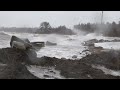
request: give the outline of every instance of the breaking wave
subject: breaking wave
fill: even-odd
[[[37,52],[37,56],[40,57],[44,56],[53,57],[59,58],[74,59],[79,59],[87,55],[85,54],[87,53],[83,52],[82,51],[88,48],[84,46],[81,44],[85,41],[92,39],[99,39],[97,40],[102,39],[106,40],[119,39],[117,38],[109,37],[105,37],[101,35],[97,35],[94,33],[89,34],[85,35],[65,35],[49,34],[33,34],[23,33],[7,32],[0,32],[0,48],[3,48],[11,46],[9,44],[11,36],[14,35],[20,38],[27,38],[32,42],[37,42],[35,41],[40,42],[45,42],[49,41],[58,44],[54,46],[46,46],[42,48]],[[88,53],[89,55],[89,52]]]

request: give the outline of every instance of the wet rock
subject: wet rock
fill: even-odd
[[[44,75],[45,78],[50,78],[50,76],[48,75]]]
[[[61,58],[61,60],[66,60],[66,58]]]
[[[44,47],[45,46],[45,42],[31,42],[31,44],[35,47]]]
[[[26,50],[33,47],[32,46],[29,42],[31,42],[27,39],[23,39],[23,40],[15,36],[12,36],[11,38],[10,45],[12,48],[23,49],[21,50]]]
[[[46,44],[46,45],[51,46],[57,45],[57,43],[55,43],[47,41]]]
[[[94,43],[98,43],[98,40],[96,39],[90,39],[92,40],[85,41],[84,45],[87,46],[94,46]]]
[[[45,47],[45,43],[43,42],[31,42],[32,48],[33,49],[36,51],[38,51],[43,47]]]
[[[35,60],[37,56],[35,51],[33,50],[34,51],[30,50],[22,50],[14,48],[2,48],[4,49],[0,49],[0,61],[3,63],[9,63],[16,62],[23,63],[23,62],[27,64],[31,64],[33,60]]]
[[[28,49],[30,50],[26,50],[25,52],[27,55],[30,61],[30,62],[34,62],[35,59],[36,61],[37,55],[36,51],[32,50],[34,49]]]
[[[55,74],[57,74],[53,71],[51,70],[48,72]]]
[[[12,48],[18,48],[16,49],[26,50],[26,46],[24,45],[25,44],[20,42],[14,41],[12,43]]]
[[[109,40],[100,39],[100,40],[97,41],[99,42],[109,42]]]
[[[70,38],[66,40],[72,41],[76,40],[74,39]]]
[[[83,50],[81,54],[84,52],[88,52],[90,50],[87,49],[85,50]]]
[[[14,48],[2,48],[4,49],[0,49],[0,63],[2,63],[0,66],[0,71],[1,69],[0,74],[0,79],[38,79],[38,78],[30,73],[27,69],[25,65],[28,64],[26,65],[32,64],[32,63],[29,58],[25,51],[23,50],[18,49]]]
[[[116,39],[112,40],[112,42],[120,42],[120,40],[119,39]]]
[[[72,58],[77,58],[77,55],[73,55],[75,56],[72,56]]]

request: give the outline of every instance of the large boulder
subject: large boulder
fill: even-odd
[[[23,40],[15,36],[12,36],[10,43],[10,46],[13,48],[21,49],[24,50],[32,48],[32,45],[31,45],[29,40],[27,39],[23,39]]]

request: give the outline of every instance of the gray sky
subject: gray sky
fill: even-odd
[[[81,23],[85,23],[90,22],[94,23],[96,22],[100,22],[100,19],[101,11],[0,11],[0,26],[17,27],[24,27],[22,26],[30,27],[28,26],[33,27],[37,27],[39,26],[41,22],[46,21],[48,21],[51,25],[52,26],[56,27],[57,26],[62,25],[66,25],[67,27],[71,27],[76,24]],[[120,19],[120,11],[104,11],[104,20],[105,22],[109,21],[110,22],[114,21],[118,22]]]

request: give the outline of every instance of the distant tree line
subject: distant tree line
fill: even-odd
[[[34,32],[38,29],[36,28],[34,28],[22,27],[2,27],[1,26],[0,31],[13,32],[26,33],[36,33]]]
[[[55,28],[50,25],[49,22],[42,22],[39,27],[34,28],[26,27],[18,27],[20,28],[14,27],[2,27],[1,26],[0,31],[15,32],[26,33],[30,33],[45,34],[53,34],[51,33],[66,35],[73,35],[75,34],[73,30],[70,29],[65,26],[59,26]],[[110,23],[109,22],[101,24],[93,23],[85,23],[87,24],[82,23],[77,25],[74,25],[74,29],[78,29],[76,30],[81,31],[86,32],[86,34],[91,33],[95,33],[93,32],[104,35],[105,36],[116,37],[120,37],[120,20],[119,23],[114,22]]]
[[[49,23],[50,22],[42,22],[40,25],[39,29],[35,32],[37,33],[44,34],[52,34],[50,33],[60,34],[71,35],[75,33],[70,29],[69,29],[65,26],[60,26],[56,28],[52,27],[51,26]]]
[[[43,34],[51,34],[55,33],[56,34],[68,35],[72,35],[75,33],[70,29],[69,29],[65,26],[58,26],[57,28],[51,27],[52,26],[48,23],[50,22],[42,22],[39,27],[35,28],[25,27],[1,27],[0,30],[1,31],[13,32],[26,33],[30,33]]]
[[[115,22],[109,23],[109,22],[101,24],[97,24],[93,23],[95,24],[91,23],[84,24],[82,23],[83,24],[74,25],[74,29],[75,29],[86,32],[87,33],[91,33],[95,32],[99,34],[101,34],[105,36],[116,37],[120,37],[120,20],[118,24]]]

